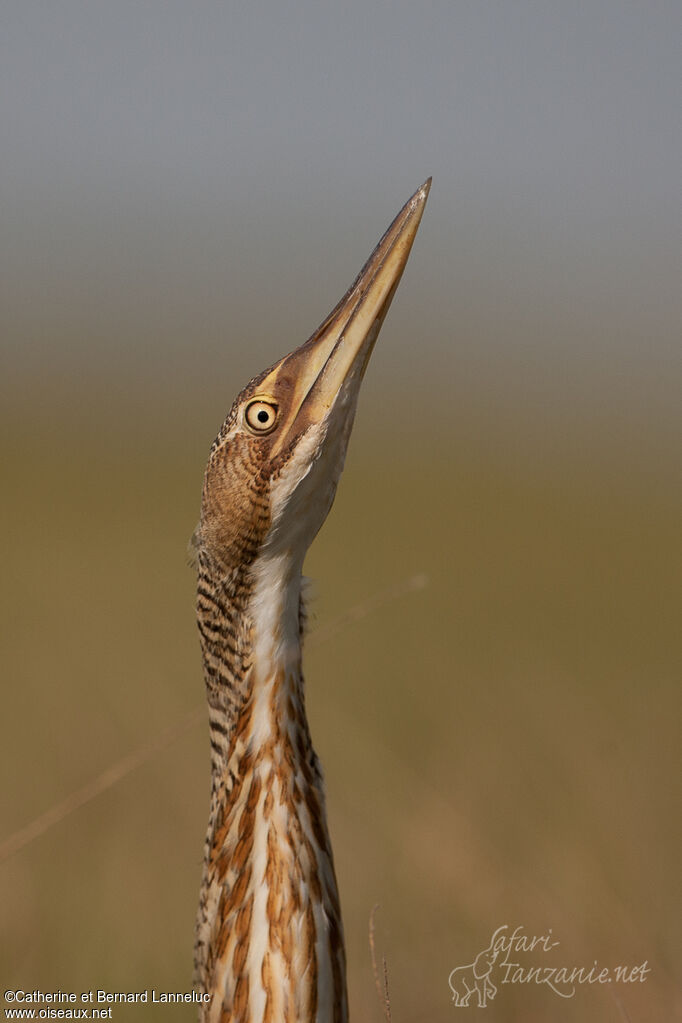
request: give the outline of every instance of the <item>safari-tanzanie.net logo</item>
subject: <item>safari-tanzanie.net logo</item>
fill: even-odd
[[[615,983],[644,983],[650,971],[647,960],[636,966],[622,964],[613,967],[601,966],[595,959],[590,966],[564,965],[557,964],[555,954],[544,960],[540,957],[552,953],[561,943],[553,939],[551,927],[546,935],[527,934],[521,925],[512,930],[505,924],[495,930],[487,946],[477,953],[472,962],[453,968],[448,979],[454,1004],[459,1008],[474,1006],[483,1008],[498,995],[500,988],[509,984],[545,987],[561,998],[568,999],[574,996],[579,986]]]

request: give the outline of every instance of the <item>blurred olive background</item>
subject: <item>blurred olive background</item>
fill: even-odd
[[[2,840],[202,706],[203,689],[186,545],[197,518],[204,459],[220,422],[244,382],[307,337],[344,291],[398,208],[429,173],[435,181],[417,243],[368,372],[338,501],[305,566],[315,583],[306,667],[311,728],[325,768],[348,947],[352,1019],[380,1020],[366,936],[371,907],[378,902],[377,950],[387,956],[393,1021],[453,1019],[448,973],[471,960],[503,923],[557,939],[558,949],[520,958],[526,966],[650,965],[645,983],[582,986],[568,1001],[537,985],[500,985],[489,1020],[669,1020],[681,1014],[680,633],[682,142],[679,128],[682,7],[667,3],[464,3],[235,4],[6,0],[0,36],[2,267],[2,529]],[[206,728],[200,723],[0,865],[2,987],[187,991],[210,776]],[[115,1020],[191,1020],[193,1008],[114,1007]]]

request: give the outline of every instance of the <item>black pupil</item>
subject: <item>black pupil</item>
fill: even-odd
[[[264,424],[268,422],[269,418],[269,413],[265,410],[260,410],[257,414],[257,418],[260,423]]]

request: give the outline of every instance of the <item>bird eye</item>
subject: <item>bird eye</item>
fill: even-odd
[[[277,406],[261,399],[253,400],[246,408],[245,413],[245,422],[249,429],[254,433],[262,435],[268,433],[274,428],[277,418],[278,411]]]

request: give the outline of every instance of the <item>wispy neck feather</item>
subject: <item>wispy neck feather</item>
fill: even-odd
[[[302,554],[274,547],[258,556],[249,573],[248,591],[238,623],[248,631],[249,647],[244,678],[234,680],[242,701],[226,734],[223,755],[214,760],[211,812],[205,850],[204,873],[197,926],[196,984],[214,997],[202,1016],[207,1021],[342,1023],[347,1019],[343,938],[338,896],[327,824],[321,770],[311,742],[305,711],[301,662],[300,614]],[[207,669],[209,694],[216,681]],[[225,619],[231,621],[232,610],[225,608]]]
[[[256,562],[252,570],[253,588],[249,606],[249,613],[252,624],[254,676],[255,683],[274,668],[301,673],[301,577],[302,558],[294,559],[289,551],[280,552],[264,553]]]

